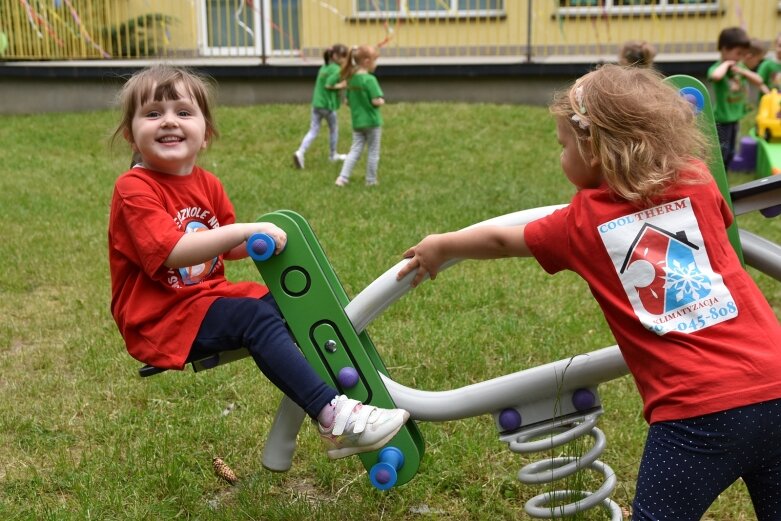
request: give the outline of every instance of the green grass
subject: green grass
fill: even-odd
[[[248,359],[201,374],[170,372],[141,381],[110,316],[106,227],[113,182],[130,160],[124,146],[112,151],[105,146],[118,114],[107,112],[0,117],[0,208],[4,260],[0,286],[0,519],[341,519],[523,519],[523,502],[545,488],[521,485],[514,476],[527,459],[513,454],[499,441],[489,416],[454,422],[419,424],[428,445],[418,475],[410,483],[385,493],[372,489],[358,458],[329,462],[311,426],[304,427],[291,471],[277,475],[261,468],[261,451],[280,396]],[[559,170],[554,125],[545,109],[513,106],[451,104],[391,104],[386,108],[379,187],[369,190],[362,184],[363,161],[345,190],[332,186],[339,169],[326,160],[326,136],[321,134],[307,156],[307,170],[293,170],[290,157],[307,128],[309,107],[300,105],[217,109],[222,136],[200,162],[221,177],[242,220],[252,220],[269,211],[288,207],[308,218],[348,293],[353,296],[400,259],[402,251],[428,233],[458,228],[515,210],[569,201],[574,191]],[[531,259],[463,263],[405,297],[372,323],[368,329],[395,381],[425,390],[451,389],[614,344],[603,319],[585,284],[572,274],[546,275]],[[601,459],[617,471],[620,483],[613,498],[625,507],[630,502],[646,428],[632,379],[625,377],[599,387],[606,411],[599,425],[608,435],[608,448]],[[754,517],[744,486],[735,484],[710,509],[707,519],[740,520]],[[781,221],[746,215],[739,223],[779,242]],[[212,456],[219,456],[240,475],[240,485],[231,487],[215,478],[211,469]],[[781,284],[751,271],[777,314],[781,316]],[[230,279],[259,279],[253,264],[247,261],[229,265]],[[348,112],[341,111],[342,152],[349,146]]]

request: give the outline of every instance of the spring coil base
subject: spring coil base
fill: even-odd
[[[581,457],[561,457],[545,459],[525,466],[518,472],[518,479],[525,484],[537,484],[548,483],[561,479],[588,468],[601,473],[605,478],[603,485],[595,492],[572,490],[560,490],[543,493],[527,501],[525,510],[529,516],[536,518],[565,518],[595,507],[602,506],[610,512],[612,521],[623,521],[623,515],[620,506],[609,498],[616,485],[616,476],[611,468],[597,459],[606,448],[606,439],[604,433],[595,426],[602,412],[601,408],[595,412],[576,418],[557,419],[529,429],[519,434],[513,440],[506,440],[511,451],[524,454],[547,451],[573,441],[581,436],[590,435],[594,441],[594,446]],[[574,502],[558,506],[550,506],[555,502],[567,500],[577,498]],[[535,438],[539,438],[534,441],[527,441]]]

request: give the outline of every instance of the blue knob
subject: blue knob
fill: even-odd
[[[270,258],[274,253],[276,246],[274,239],[270,235],[263,233],[257,233],[252,235],[251,235],[247,241],[247,249],[250,257],[256,261],[264,261]]]
[[[378,458],[379,462],[372,467],[369,474],[370,480],[373,486],[380,490],[386,490],[394,486],[398,479],[397,471],[404,465],[404,455],[397,447],[389,446],[382,449],[379,453]]]
[[[679,90],[681,95],[691,103],[698,113],[703,110],[705,101],[703,95],[697,88],[691,87],[684,87]]]

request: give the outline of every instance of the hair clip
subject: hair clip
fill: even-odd
[[[577,113],[571,116],[572,121],[576,122],[582,130],[587,130],[590,124],[588,119],[585,115],[587,111],[583,99],[583,85],[579,85],[573,89],[575,100],[577,104]]]

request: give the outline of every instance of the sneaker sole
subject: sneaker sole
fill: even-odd
[[[303,165],[296,154],[293,154],[293,161],[295,166],[299,169],[303,169],[304,167]]]
[[[380,448],[387,444],[402,428],[409,418],[409,412],[405,410],[404,421],[392,432],[372,445],[356,447],[350,447],[339,449],[331,449],[327,451],[327,454],[330,459],[338,459],[365,452],[369,452]]]

